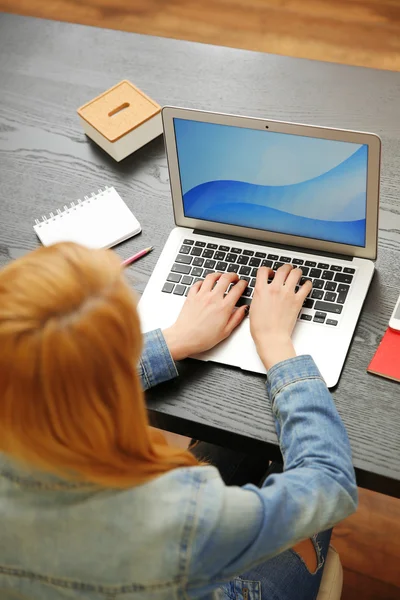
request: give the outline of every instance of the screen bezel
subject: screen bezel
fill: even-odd
[[[376,134],[298,124],[218,113],[165,106],[162,111],[166,148],[175,221],[176,225],[232,236],[271,243],[289,245],[319,251],[376,260],[377,252],[381,140]],[[281,133],[368,145],[366,224],[366,245],[363,247],[268,231],[186,217],[184,211],[177,150],[173,118],[259,130],[266,130]]]

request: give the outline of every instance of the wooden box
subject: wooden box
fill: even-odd
[[[161,134],[163,130],[161,115],[161,107],[150,98],[128,81],[124,80],[81,107],[77,111],[86,134],[117,161],[121,160]]]

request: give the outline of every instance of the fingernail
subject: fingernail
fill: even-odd
[[[245,316],[248,316],[250,309],[249,305],[248,307],[247,305],[245,308]]]

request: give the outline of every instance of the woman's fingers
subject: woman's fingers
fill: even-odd
[[[222,273],[224,274],[218,273],[219,277],[213,291],[214,294],[223,297],[227,291],[231,283],[237,283],[239,286],[238,275],[235,273]],[[232,286],[235,287],[237,286]]]
[[[297,285],[298,285],[300,280],[303,275],[303,274],[300,268],[293,268],[289,273],[285,281],[285,286],[287,286],[287,289],[294,290]]]
[[[267,267],[260,267],[257,272],[256,281],[257,286],[262,284],[264,283],[268,284],[268,279],[272,279],[274,276],[274,271],[271,269]]]
[[[207,276],[202,283],[201,290],[202,288],[202,292],[210,292],[213,288],[217,281],[221,278],[222,274],[222,273],[218,272],[214,272],[214,273],[207,275]]]
[[[204,281],[199,281],[197,282],[191,286],[187,296],[190,297],[194,296],[198,293],[202,286],[203,282]]]
[[[248,306],[242,306],[233,312],[230,317],[226,326],[227,336],[228,337],[239,324],[243,321],[244,317],[248,314],[249,310],[248,311]]]
[[[244,280],[239,280],[233,285],[226,296],[224,302],[232,311],[240,297],[242,296],[247,286],[247,282]]]
[[[286,264],[282,266],[275,272],[275,274],[274,278],[271,284],[275,287],[284,285],[289,275],[292,270],[292,265],[290,264]]]
[[[311,291],[312,289],[312,281],[308,280],[302,285],[301,285],[296,295],[299,299],[301,301],[301,305],[303,303],[305,299]]]

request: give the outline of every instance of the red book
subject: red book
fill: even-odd
[[[388,328],[385,333],[378,348],[367,369],[368,372],[400,382],[400,331]]]

